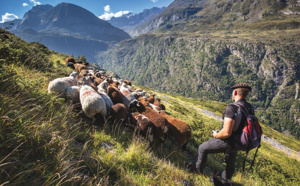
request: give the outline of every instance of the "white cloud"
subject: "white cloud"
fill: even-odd
[[[104,11],[107,13],[111,12],[110,11],[110,5],[106,5],[104,8]]]
[[[98,17],[101,19],[105,20],[109,20],[113,17],[120,17],[124,15],[129,13],[129,11],[120,11],[116,13],[107,12],[100,16]]]
[[[39,5],[40,5],[42,4],[38,1],[34,0],[29,0],[30,2],[34,4],[34,6]]]
[[[100,17],[99,15],[99,18],[105,20],[109,20],[113,17],[120,17],[124,15],[129,13],[129,11],[120,11],[116,13],[111,12],[110,5],[106,5],[104,8],[104,15],[103,13]]]
[[[24,7],[29,6],[27,3],[23,3],[23,5]]]
[[[155,3],[159,0],[150,0]]]
[[[5,15],[2,15],[2,21],[0,23],[2,23],[10,21],[17,19],[18,19],[18,16],[15,15],[10,13],[6,13]]]

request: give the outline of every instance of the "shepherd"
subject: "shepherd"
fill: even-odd
[[[229,104],[226,108],[224,116],[224,121],[220,130],[221,131],[213,130],[213,138],[204,143],[199,146],[198,151],[198,159],[196,163],[196,171],[202,174],[206,164],[207,159],[207,155],[211,153],[224,153],[224,158],[226,165],[225,169],[222,173],[221,177],[225,180],[231,180],[235,170],[235,165],[237,153],[238,149],[235,148],[235,136],[243,131],[243,123],[247,122],[247,117],[243,114],[238,114],[239,107],[236,105],[242,105],[249,113],[254,114],[253,106],[246,101],[248,95],[251,90],[251,88],[248,84],[244,83],[240,83],[231,87],[232,91],[232,100],[235,104]]]

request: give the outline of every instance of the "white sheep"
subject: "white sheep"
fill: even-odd
[[[98,92],[104,100],[106,105],[107,110],[108,114],[110,111],[112,105],[113,107],[113,103],[110,97],[108,96],[107,91],[108,84],[107,80],[104,80],[102,83],[97,86],[98,90]]]
[[[62,97],[65,97],[65,92],[68,87],[76,85],[76,79],[75,79],[78,74],[77,72],[72,72],[69,77],[59,78],[53,80],[49,82],[48,89],[48,93],[55,92],[53,93],[57,94]]]
[[[161,109],[157,106],[151,103],[149,103],[150,108],[151,108],[155,111],[159,113]]]
[[[142,96],[143,98],[146,94],[146,91],[143,90],[139,88],[138,88],[134,91],[136,92]]]
[[[80,90],[80,100],[84,114],[88,117],[93,119],[94,122],[95,120],[98,122],[106,119],[107,111],[106,107],[105,102],[98,92],[95,91],[91,86],[87,85],[83,85]]]
[[[80,90],[81,86],[75,85],[76,86],[72,86],[67,88],[65,93],[66,95],[66,99],[67,101],[71,101],[74,104],[80,103],[80,97],[79,99]]]
[[[134,93],[133,95],[128,87],[127,89],[128,85],[124,83],[122,83],[122,85],[120,87],[120,91],[122,94],[123,103],[127,108],[129,104],[129,103],[135,99]]]

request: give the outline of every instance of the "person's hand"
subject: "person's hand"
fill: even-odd
[[[213,134],[214,139],[216,135],[216,134],[220,131],[216,130],[212,130]]]

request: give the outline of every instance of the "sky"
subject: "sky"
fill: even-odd
[[[10,21],[16,19],[22,19],[25,13],[31,9],[35,6],[40,5],[51,4],[49,5],[55,6],[63,2],[71,3],[82,7],[86,9],[94,14],[101,19],[108,20],[112,17],[119,17],[129,12],[136,13],[141,13],[144,9],[148,9],[154,7],[166,7],[175,0],[0,0],[0,23]]]

